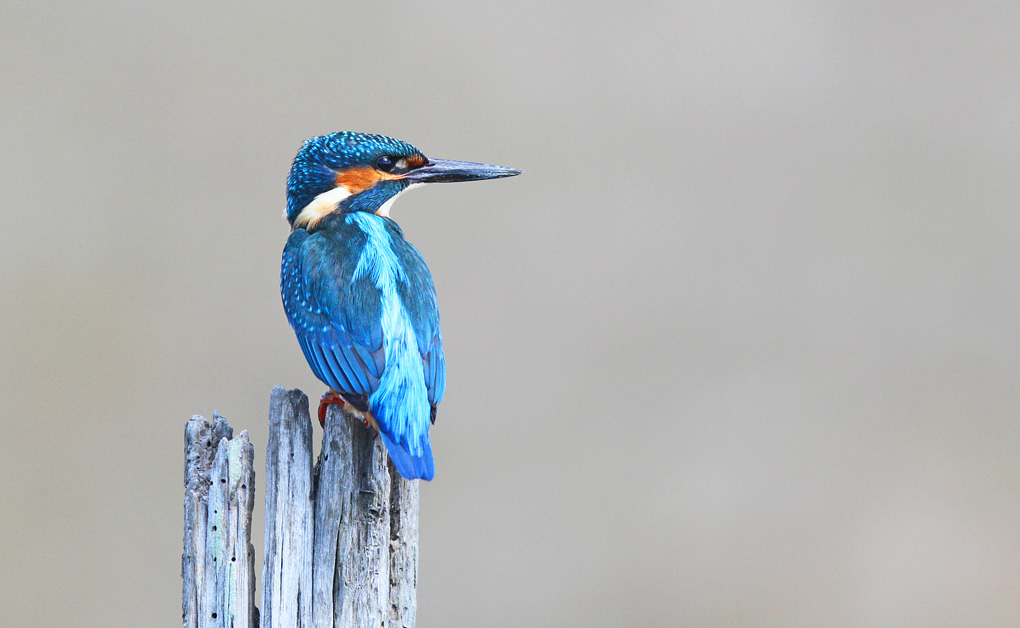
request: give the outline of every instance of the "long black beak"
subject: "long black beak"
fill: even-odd
[[[415,183],[456,182],[501,178],[519,175],[521,171],[516,169],[478,163],[436,159],[426,165],[408,172],[402,179]]]

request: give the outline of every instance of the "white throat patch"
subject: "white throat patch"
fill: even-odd
[[[312,226],[327,215],[335,210],[341,201],[351,196],[351,192],[344,185],[340,185],[317,196],[303,208],[295,219],[293,224],[294,228],[302,228]]]

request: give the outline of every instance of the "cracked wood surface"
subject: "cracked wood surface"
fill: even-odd
[[[255,605],[254,551],[251,541],[251,525],[254,497],[253,449],[245,430],[233,438],[233,428],[215,412],[212,423],[197,414],[187,423],[185,435],[185,506],[184,551],[182,558],[183,598],[183,627],[188,628],[257,628],[258,610]]]
[[[329,406],[320,456],[313,466],[312,429],[307,397],[300,390],[277,387],[272,391],[266,465],[266,516],[261,619],[254,603],[254,557],[250,542],[251,511],[254,494],[251,446],[245,431],[232,440],[233,429],[216,413],[212,424],[199,416],[189,421],[186,432],[185,497],[185,550],[182,563],[185,628],[223,627],[304,628],[411,628],[415,625],[418,548],[418,481],[403,480],[390,461],[381,440],[359,421],[344,414],[338,405]]]

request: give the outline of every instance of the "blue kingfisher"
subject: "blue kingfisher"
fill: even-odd
[[[307,139],[294,160],[288,179],[286,217],[293,228],[282,256],[281,289],[284,308],[312,372],[330,388],[319,403],[319,422],[324,424],[327,405],[333,402],[378,431],[396,468],[404,478],[432,480],[435,470],[428,433],[445,390],[445,366],[436,294],[429,269],[420,253],[406,240],[400,227],[388,216],[394,200],[406,190],[425,183],[482,180],[519,175],[520,170],[469,162],[431,159],[406,142],[380,135],[349,132],[339,132]]]

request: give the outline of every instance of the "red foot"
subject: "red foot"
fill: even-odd
[[[320,425],[324,428],[327,410],[328,406],[335,403],[340,404],[342,408],[346,403],[342,396],[331,390],[321,396],[318,411],[318,418]]]

